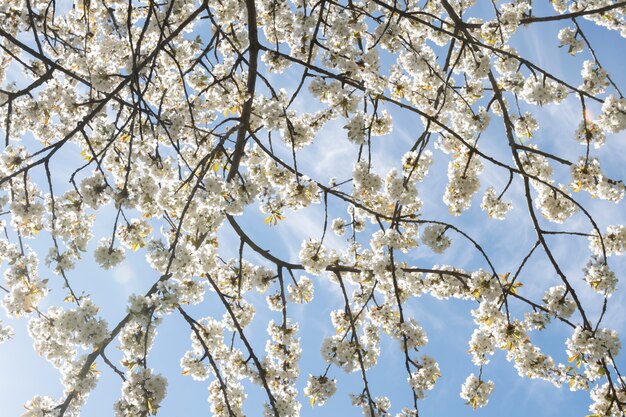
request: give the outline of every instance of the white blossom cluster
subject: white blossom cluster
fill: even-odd
[[[532,104],[543,105],[551,103],[559,103],[563,101],[567,95],[567,88],[560,83],[534,76],[530,76],[523,84],[523,87],[521,91],[521,96],[527,103]]]
[[[532,114],[528,112],[518,117],[515,117],[513,121],[514,132],[518,138],[523,138],[528,139],[532,138],[535,132],[539,129],[539,125],[537,121]]]
[[[589,411],[595,415],[611,417],[616,417],[622,415],[623,412],[618,404],[618,400],[621,403],[626,402],[626,392],[622,389],[617,390],[617,395],[615,398],[608,383],[606,383],[595,387],[590,392],[590,396],[593,402],[589,407]],[[622,384],[626,382],[623,377],[617,382]]]
[[[50,397],[46,396],[39,396],[35,396],[24,405],[24,409],[27,411],[23,415],[23,417],[41,417],[54,416],[57,412],[57,404],[55,400]]]
[[[448,164],[448,184],[444,195],[443,200],[448,206],[449,210],[452,214],[459,215],[471,206],[471,199],[478,190],[480,186],[478,175],[482,172],[483,165],[476,155],[471,152],[463,152]]]
[[[322,244],[312,240],[304,242],[303,243],[299,254],[300,260],[306,271],[317,276],[322,273],[330,263],[330,260],[327,249]]]
[[[615,330],[600,328],[593,333],[589,330],[586,330],[581,327],[577,327],[571,337],[567,341],[567,352],[570,358],[577,358],[589,365],[594,365],[605,358],[609,359],[609,355],[616,356],[621,348],[621,343]],[[596,375],[592,380],[598,379],[599,375]]]
[[[483,196],[481,207],[482,210],[488,213],[490,218],[501,220],[505,218],[507,212],[512,208],[512,204],[502,201],[496,193],[495,189],[493,187],[489,187]]]
[[[620,255],[626,251],[626,227],[623,225],[611,225],[606,228],[606,232],[603,234],[601,240],[600,238],[594,229],[588,238],[589,242],[589,247],[593,254],[597,256],[603,256],[605,252],[607,257],[613,254]]]
[[[555,316],[567,319],[575,312],[576,308],[575,301],[567,295],[567,289],[563,284],[558,286],[552,287],[544,294],[543,299],[544,304],[547,310]]]
[[[419,369],[411,374],[409,378],[409,383],[411,387],[416,394],[418,398],[425,398],[425,391],[432,390],[434,387],[438,377],[441,377],[439,367],[436,361],[431,356],[424,355],[421,359]]]
[[[481,29],[481,36],[487,44],[502,46],[519,27],[520,21],[530,6],[528,2],[522,1],[523,2],[503,4],[501,7],[500,13],[497,19],[488,21],[482,24]]]
[[[10,201],[9,208],[12,214],[11,219],[11,226],[23,236],[27,238],[34,238],[44,227],[45,206],[41,199],[42,193],[34,183],[29,180],[24,182],[18,182],[13,188]]]
[[[0,320],[0,344],[10,339],[14,336],[14,332],[12,328],[9,326],[4,325]]]
[[[114,267],[121,263],[125,258],[124,249],[120,247],[113,247],[113,244],[111,240],[104,237],[100,242],[98,248],[94,252],[94,258],[97,263],[104,269],[109,269]]]
[[[300,339],[296,337],[298,330],[298,326],[288,321],[280,325],[271,321],[268,325],[268,333],[271,339],[267,341],[265,350],[267,355],[264,361],[266,373],[265,377],[273,381],[273,393],[276,402],[275,407],[279,415],[294,416],[299,414],[301,405],[297,399],[298,391],[294,385],[300,373],[300,369],[298,364],[301,354]],[[271,408],[266,404],[264,414],[270,416],[274,414]]]
[[[588,160],[581,158],[577,164],[571,166],[572,185],[570,185],[574,191],[579,191],[583,189],[587,191],[593,196],[609,201],[618,202],[623,198],[625,187],[622,181],[618,181],[610,180],[603,175],[597,158],[592,158]]]
[[[29,332],[35,340],[35,349],[57,367],[62,366],[67,356],[73,356],[76,352],[75,346],[80,346],[84,349],[91,347],[97,347],[108,335],[106,322],[96,316],[98,309],[89,299],[83,299],[80,306],[73,310],[64,310],[58,307],[51,307],[46,314],[47,319],[43,317],[31,320],[29,324]]]
[[[558,36],[561,46],[566,46],[569,54],[574,55],[584,50],[584,44],[583,40],[577,37],[578,31],[571,27],[567,27],[560,30]]]
[[[598,124],[606,131],[612,133],[616,133],[620,132],[626,128],[626,99],[622,98],[617,98],[613,95],[609,95],[602,105],[602,112],[598,120]]]
[[[304,390],[304,394],[310,398],[311,405],[323,405],[331,397],[336,393],[336,380],[323,376],[316,376],[310,375],[307,381],[307,385]]]
[[[605,69],[599,66],[594,62],[590,60],[584,61],[581,73],[583,79],[583,83],[580,87],[582,90],[595,95],[604,93],[609,84],[606,71]]]
[[[450,246],[452,241],[449,237],[445,235],[447,228],[445,225],[436,224],[425,227],[421,237],[423,243],[436,253],[442,253]]]
[[[582,120],[578,128],[575,133],[575,137],[578,142],[583,145],[587,146],[593,144],[594,149],[597,149],[603,146],[605,142],[606,138],[604,132],[597,122],[596,123],[590,120]]]
[[[599,256],[594,256],[587,264],[583,271],[585,274],[585,281],[597,292],[603,294],[608,297],[610,297],[616,289],[618,280],[614,272],[610,270],[607,264]]]
[[[370,172],[370,168],[368,165],[367,161],[360,161],[355,166],[353,174],[353,180],[355,188],[355,194],[363,196],[374,194],[379,190],[382,185],[382,179],[377,174]]]
[[[322,343],[321,350],[322,357],[329,363],[331,363],[341,368],[347,372],[354,372],[360,369],[362,362],[364,370],[372,367],[377,363],[380,352],[380,336],[377,327],[372,324],[367,324],[363,326],[363,333],[358,336],[359,342],[348,340],[341,335],[337,335],[325,338]]]
[[[342,236],[345,234],[347,225],[345,220],[341,218],[337,218],[332,221],[332,223],[331,227],[334,233],[338,236]]]
[[[561,184],[557,187],[551,177],[553,171],[548,162],[546,157],[530,150],[519,152],[519,156],[523,170],[527,174],[535,178],[530,181],[537,194],[534,202],[536,207],[540,209],[543,216],[550,221],[557,223],[562,223],[576,213],[578,208],[571,199],[571,196],[567,189]],[[539,149],[534,145],[530,145],[529,149]]]
[[[148,223],[144,220],[132,219],[128,225],[122,225],[118,230],[120,240],[125,247],[134,251],[145,246],[145,238],[149,236],[152,230]]]
[[[167,380],[159,374],[155,374],[149,369],[144,368],[140,371],[131,373],[128,378],[123,384],[122,388],[123,398],[114,404],[115,413],[117,417],[127,417],[140,415],[155,414],[166,394],[167,384]]]
[[[37,309],[39,304],[49,291],[47,284],[49,280],[40,278],[38,274],[38,259],[34,251],[29,251],[23,256],[16,246],[5,241],[0,244],[3,261],[8,261],[9,266],[4,273],[5,284],[8,292],[4,297],[2,301],[2,305],[9,316],[16,318],[26,314],[31,313]]]
[[[494,389],[494,384],[491,380],[485,381],[478,378],[472,373],[466,380],[463,385],[460,395],[465,401],[475,409],[487,405],[490,396]]]
[[[289,284],[287,288],[290,301],[297,303],[306,303],[310,302],[313,298],[314,294],[314,288],[312,280],[306,277],[302,277],[298,282],[293,284]]]

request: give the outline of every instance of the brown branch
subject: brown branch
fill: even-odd
[[[240,162],[243,156],[253,103],[254,99],[257,74],[259,46],[258,38],[257,19],[255,0],[246,0],[249,45],[248,48],[249,58],[248,63],[247,92],[248,96],[242,108],[241,113],[235,146],[231,159],[230,169],[227,178],[229,183],[238,173]]]

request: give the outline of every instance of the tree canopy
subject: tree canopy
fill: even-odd
[[[365,416],[413,417],[454,371],[444,350],[428,348],[438,338],[458,339],[430,326],[437,317],[450,331],[452,313],[462,316],[464,356],[453,360],[473,367],[450,392],[471,411],[485,406],[501,389],[489,362],[503,357],[523,380],[540,379],[564,390],[589,392],[579,415],[626,416],[626,379],[618,330],[625,330],[623,274],[626,264],[616,256],[626,251],[624,196],[626,100],[623,96],[626,23],[626,2],[613,0],[513,0],[509,2],[460,0],[0,0],[0,125],[4,145],[0,158],[0,258],[4,279],[0,287],[4,315],[0,325],[0,353],[27,333],[36,352],[59,371],[63,392],[31,393],[23,417],[77,417],[102,379],[114,381],[121,392],[106,414],[121,417],[153,416],[166,406],[169,374],[161,369],[166,360],[177,363],[178,374],[207,388],[208,408],[213,416],[260,416],[339,415],[326,409],[340,395]],[[174,358],[153,354],[159,344],[174,343],[165,322],[185,332],[187,352]],[[122,274],[141,290],[127,297],[112,277]],[[392,385],[380,384],[381,367],[387,367]],[[149,265],[140,275],[123,265]]]

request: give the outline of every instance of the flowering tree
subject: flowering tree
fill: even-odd
[[[5,139],[0,164],[0,202],[4,235],[0,242],[0,257],[4,265],[2,342],[14,336],[8,321],[24,316],[36,351],[60,371],[64,391],[60,398],[37,395],[25,404],[26,416],[77,416],[100,378],[120,378],[121,396],[113,406],[117,417],[155,415],[166,397],[166,378],[149,358],[158,330],[165,316],[178,316],[192,340],[180,362],[182,374],[208,383],[210,410],[215,416],[242,416],[247,391],[256,385],[265,398],[254,415],[299,416],[303,395],[320,415],[347,373],[356,373],[361,383],[349,387],[352,403],[367,416],[417,416],[420,402],[442,377],[437,358],[423,353],[428,336],[410,307],[422,297],[467,300],[475,326],[469,342],[469,356],[477,368],[462,384],[460,396],[472,408],[485,407],[494,388],[487,363],[500,350],[521,376],[589,392],[592,416],[624,416],[626,407],[626,380],[618,370],[620,342],[616,331],[606,327],[619,282],[607,259],[626,251],[626,229],[609,208],[623,199],[624,184],[603,173],[620,170],[617,133],[626,129],[626,101],[588,34],[626,33],[626,3],[613,0],[545,1],[517,0],[499,5],[467,0],[392,1],[388,0],[203,0],[123,1],[117,0],[5,0],[0,3],[0,118]],[[113,269],[135,250],[144,255],[154,273],[146,293],[132,296],[113,324],[107,322],[73,270],[79,262]],[[294,304],[308,304],[320,287],[329,285],[340,301],[329,318],[335,331],[312,346],[301,345]],[[392,340],[403,359],[396,381],[411,395],[405,404],[394,403],[370,381],[386,340]],[[516,50],[531,33],[547,26],[558,30],[558,39],[548,38],[575,70],[561,73]],[[312,218],[318,223],[314,233],[292,243],[298,257],[271,245],[288,219]],[[560,328],[568,332],[561,358],[547,353],[534,336]],[[571,113],[558,138],[543,134],[548,115],[554,115],[558,104]],[[300,356],[319,349],[327,366],[308,376],[300,374]],[[518,235],[532,237],[530,246],[517,245],[505,258],[497,236],[509,235],[513,224]],[[341,162],[316,171],[310,169],[341,148]],[[580,241],[588,242],[582,273],[573,250]],[[251,323],[267,327],[268,340],[252,340]],[[603,172],[599,157],[606,142],[613,151]],[[533,262],[543,262],[542,278],[525,273]],[[465,226],[485,221],[485,234],[472,235]],[[514,217],[506,228],[487,226]],[[96,228],[97,217],[106,219],[106,228]],[[120,348],[120,360],[107,358]],[[207,314],[207,304],[221,312]]]

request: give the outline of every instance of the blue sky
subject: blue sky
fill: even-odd
[[[477,305],[470,301],[440,301],[426,295],[410,301],[407,308],[426,330],[430,343],[421,351],[438,359],[443,377],[420,405],[421,415],[538,416],[587,415],[588,393],[555,388],[549,383],[520,378],[501,352],[497,352],[483,374],[497,384],[488,407],[474,411],[457,395],[467,374],[478,371],[467,352],[467,343],[474,328],[469,311]],[[451,216],[441,199],[445,188],[448,156],[432,148],[435,160],[429,176],[419,188],[425,218],[446,221],[456,225],[481,242],[500,273],[513,272],[535,239],[522,196],[521,182],[517,178],[504,199],[513,200],[514,208],[503,222],[492,221],[479,209],[480,197],[489,184],[501,189],[509,175],[485,163],[481,192],[475,196],[471,209],[459,217]],[[2,416],[20,416],[23,404],[36,394],[60,397],[62,390],[57,371],[35,352],[25,330],[27,319],[10,320],[0,310],[0,319],[16,328],[16,338],[0,346],[0,400]],[[209,414],[207,382],[196,382],[180,374],[179,359],[190,347],[189,328],[179,315],[165,317],[148,363],[169,378],[168,395],[159,412],[159,416],[201,416]],[[69,276],[73,286],[91,295],[112,328],[123,316],[128,295],[145,292],[158,277],[144,262],[142,249],[111,271],[97,269],[90,252]],[[325,277],[316,277],[314,300],[307,306],[290,306],[290,316],[299,323],[302,350],[300,390],[305,386],[307,374],[320,374],[326,366],[318,352],[323,336],[334,334],[328,313],[344,306],[338,288]],[[263,224],[263,215],[254,207],[249,207],[239,222],[256,237],[261,246],[296,262],[301,240],[322,234],[323,207],[317,206],[297,212],[285,212],[286,219],[274,228]],[[342,119],[329,123],[319,134],[315,144],[298,153],[299,167],[309,176],[324,183],[331,177],[350,178],[356,147],[345,140]],[[557,33],[562,24],[542,23],[519,31],[512,42],[521,55],[576,85],[580,84],[580,69],[585,53],[572,57],[558,47]],[[573,96],[559,106],[529,107],[542,126],[533,141],[545,150],[558,150],[558,154],[575,161],[584,150],[572,137],[580,119],[580,107]],[[390,396],[394,412],[411,402],[399,344],[383,337],[380,365],[368,372],[374,394]],[[395,120],[392,134],[373,139],[374,170],[382,174],[399,165],[399,159],[420,133],[421,125],[413,115],[388,107]],[[554,252],[595,319],[602,300],[586,286],[581,271],[589,256],[586,238],[561,240],[550,238]],[[599,57],[619,85],[625,85],[626,75],[623,69],[626,44],[618,34],[602,30],[580,20]],[[405,256],[407,261],[424,267],[446,263],[472,270],[485,266],[471,245],[456,236],[452,247],[442,256],[436,256],[424,245]],[[338,393],[322,408],[311,408],[303,396],[302,416],[357,416],[361,412],[349,404],[348,393],[360,391],[360,377],[332,368],[329,375],[338,379]],[[120,395],[120,379],[100,361],[101,380],[83,410],[84,417],[113,416],[112,404]],[[548,287],[559,283],[544,254],[537,254],[524,270],[521,293],[537,301]],[[612,178],[626,178],[626,170],[620,151],[624,149],[626,135],[609,135],[605,147],[592,152],[601,159],[605,173]],[[626,223],[625,206],[596,201],[581,193],[575,195],[597,220],[602,231],[610,224]],[[567,361],[564,343],[571,331],[556,323],[545,333],[532,333],[533,341],[561,362]],[[263,295],[249,294],[257,309],[257,316],[246,332],[260,353],[266,341],[266,323],[279,315],[266,309]],[[603,325],[626,335],[626,295],[622,282],[613,296]],[[482,148],[505,162],[512,161],[497,119],[481,140]],[[77,149],[69,149],[58,155],[52,167],[60,191],[67,186],[64,182],[77,158]],[[223,314],[218,298],[208,291],[203,305],[188,308],[194,317]],[[99,237],[109,234],[114,214],[110,206],[97,217],[91,253]],[[239,240],[225,227],[219,232],[223,257],[236,256]],[[51,277],[52,295],[42,303],[43,309],[60,301],[65,296],[57,279],[42,264],[41,276]],[[250,386],[246,408],[249,416],[260,415],[261,390]],[[566,229],[587,232],[591,228],[579,214],[563,225]],[[44,233],[27,243],[44,255],[51,242]],[[294,72],[270,76],[289,90],[298,80]],[[611,257],[609,263],[620,279],[625,276],[626,264],[623,258]],[[338,249],[346,245],[345,239],[327,234],[325,243]],[[342,203],[330,206],[330,218],[346,216]],[[295,103],[298,110],[311,111],[310,102],[304,98]],[[555,179],[568,184],[567,170],[556,170]],[[112,346],[106,352],[115,363],[121,354]],[[535,7],[536,15],[553,14],[552,8]],[[265,263],[248,250],[247,260]],[[43,181],[42,172],[32,173],[35,180]],[[513,304],[513,311],[526,311]],[[617,363],[626,365],[622,354]],[[598,107],[590,110],[597,116]]]

